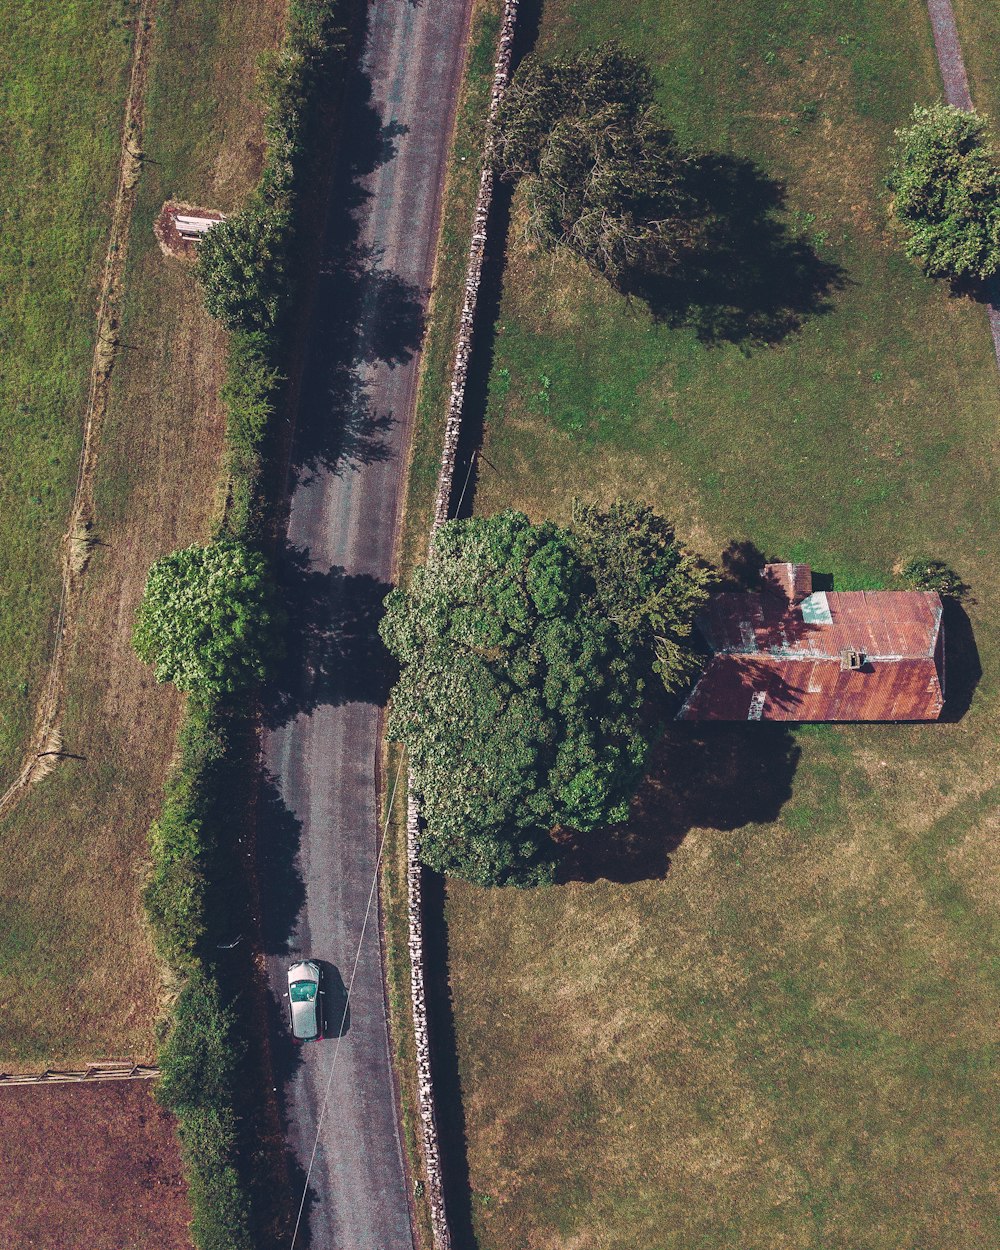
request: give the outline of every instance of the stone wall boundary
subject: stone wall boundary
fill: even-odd
[[[412,1008],[417,1061],[419,1132],[424,1161],[434,1250],[451,1250],[452,1244],[445,1200],[430,1051],[425,983],[425,956],[423,922],[423,870],[420,860],[420,814],[411,774],[408,778],[407,817],[407,899]],[[429,546],[449,515],[470,358],[472,353],[474,320],[479,296],[487,237],[486,226],[493,200],[495,177],[489,158],[485,158],[476,202],[442,454]],[[519,0],[505,0],[487,122],[487,139],[510,78]]]

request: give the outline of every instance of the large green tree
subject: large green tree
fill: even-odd
[[[133,636],[134,646],[140,658],[153,665],[157,681],[171,681],[181,690],[205,697],[232,694],[263,678],[280,645],[280,614],[275,608],[274,589],[263,557],[238,541],[226,540],[206,546],[192,546],[172,553],[155,562],[150,569]]]
[[[887,180],[892,196],[892,210],[902,233],[906,253],[919,261],[928,276],[973,280],[988,280],[1000,270],[1000,167],[985,117],[940,103],[927,107],[915,107],[910,126],[896,132],[897,141],[893,166]]]
[[[646,509],[625,506],[606,513],[581,509],[581,533],[549,524],[534,525],[518,512],[449,523],[438,532],[427,565],[415,573],[410,590],[390,593],[381,629],[387,645],[402,665],[392,702],[390,733],[405,744],[427,828],[422,855],[429,866],[483,884],[531,884],[551,880],[558,852],[549,832],[558,825],[587,831],[625,818],[653,731],[641,712],[654,664],[660,663],[669,683],[689,666],[682,641],[703,598],[704,574],[678,548],[668,527]],[[672,643],[657,659],[658,635]],[[665,606],[675,595],[676,611]]]
[[[543,61],[533,55],[526,58],[515,75],[501,107],[491,141],[492,157],[503,177],[525,180],[529,210],[529,233],[546,247],[568,249],[617,285],[634,273],[663,274],[674,267],[700,236],[697,207],[687,188],[688,159],[655,109],[653,78],[642,59],[612,43],[565,58]]]

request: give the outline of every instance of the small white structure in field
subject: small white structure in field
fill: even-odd
[[[219,223],[225,217],[207,217],[178,214],[175,217],[176,228],[182,240],[196,242],[208,232],[211,228]]]

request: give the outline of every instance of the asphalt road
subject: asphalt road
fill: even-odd
[[[468,26],[470,0],[372,0],[363,59],[349,86],[345,144],[335,177],[325,264],[296,435],[285,589],[292,625],[290,669],[270,708],[264,755],[274,785],[265,786],[259,839],[269,977],[279,1009],[289,957],[301,953],[326,963],[330,1013],[338,1023],[343,1003],[337,988],[356,972],[343,1038],[295,1048],[276,1042],[290,1148],[305,1175],[318,1137],[307,1207],[307,1233],[295,1244],[319,1250],[405,1250],[413,1246],[408,1192],[389,1051],[377,900],[362,934],[376,864],[379,710],[392,676],[373,631],[390,580],[416,386],[422,319],[431,278],[442,182]]]

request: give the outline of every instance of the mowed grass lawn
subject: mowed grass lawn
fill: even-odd
[[[974,588],[970,616],[979,659],[968,643],[952,657],[952,709],[960,713],[981,666],[971,705],[957,722],[932,726],[686,727],[667,731],[627,830],[578,860],[577,880],[541,892],[483,891],[452,882],[446,910],[475,1226],[481,1250],[773,1250],[971,1250],[1000,1242],[996,1186],[997,836],[1000,831],[1000,580],[996,570],[998,381],[984,312],[920,277],[892,245],[880,186],[893,127],[940,92],[924,6],[916,0],[821,2],[639,0],[634,5],[548,0],[539,37],[544,53],[616,36],[647,53],[658,71],[663,107],[688,142],[749,157],[787,189],[783,221],[843,273],[826,310],[773,347],[703,343],[690,328],[659,326],[574,265],[529,251],[514,224],[496,342],[476,512],[514,505],[537,517],[567,518],[573,498],[642,497],[674,519],[683,538],[712,559],[732,540],[752,540],[769,555],[808,561],[842,587],[892,585],[894,565],[919,551],[943,558]]]
[[[25,0],[3,0],[0,9],[0,108],[4,119],[0,192],[0,448],[0,790],[11,780],[33,717],[35,697],[44,674],[59,595],[59,539],[65,528],[77,469],[92,350],[98,285],[110,223],[132,35],[125,22],[132,6],[100,0],[41,5]]]
[[[218,394],[224,370],[224,335],[205,315],[189,264],[163,256],[153,236],[153,220],[167,196],[231,211],[258,178],[262,150],[261,113],[256,87],[258,58],[281,41],[286,10],[281,0],[248,8],[237,0],[184,0],[158,8],[152,44],[143,150],[147,153],[133,218],[122,320],[122,342],[102,431],[95,482],[94,547],[69,655],[63,739],[70,757],[32,790],[0,827],[0,1063],[24,1067],[53,1059],[131,1056],[151,1060],[164,990],[140,899],[148,867],[148,830],[161,807],[163,782],[172,757],[181,703],[172,686],[158,686],[131,650],[132,626],[150,562],[174,548],[208,539],[219,500],[223,414]]]

